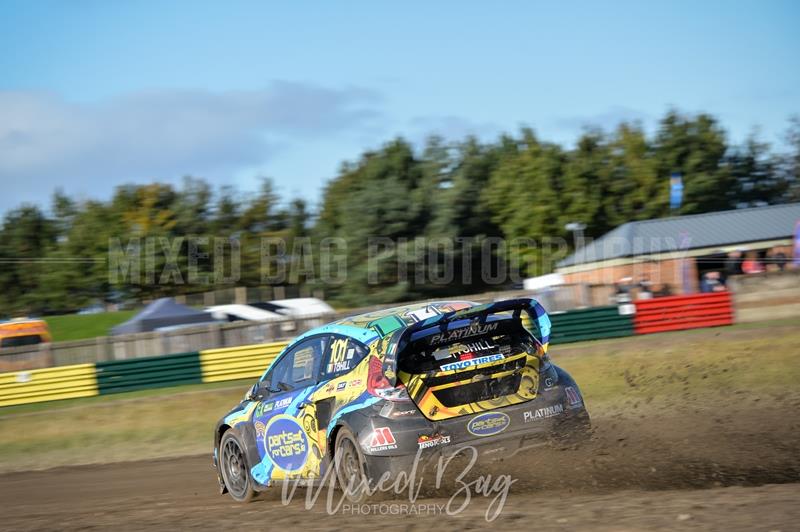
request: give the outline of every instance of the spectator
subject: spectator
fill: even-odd
[[[758,259],[756,252],[749,252],[746,257],[742,264],[742,271],[746,274],[763,273],[765,270],[764,265]]]
[[[652,299],[653,297],[652,284],[647,275],[641,275],[638,285],[639,290],[637,298],[640,299]]]
[[[734,275],[739,275],[743,273],[742,266],[742,253],[740,250],[736,250],[729,253],[725,263],[724,269],[726,277]]]
[[[772,258],[773,262],[777,267],[778,271],[782,271],[785,270],[787,262],[788,262],[787,257],[782,251],[777,251],[772,254]]]
[[[700,286],[700,289],[702,293],[718,292],[726,290],[725,286],[722,282],[720,272],[716,271],[707,272],[703,275]]]
[[[615,289],[616,303],[621,304],[630,303],[632,299],[630,294],[631,286],[630,284],[632,280],[631,277],[624,277],[619,280],[615,285]]]
[[[672,290],[670,285],[666,283],[663,283],[658,291],[654,294],[656,298],[657,297],[667,297],[672,295]]]

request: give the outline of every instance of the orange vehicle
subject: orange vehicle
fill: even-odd
[[[51,336],[47,324],[44,320],[20,318],[9,321],[0,322],[0,348],[7,348],[38,344],[51,341]]]

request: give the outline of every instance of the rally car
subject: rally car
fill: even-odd
[[[579,387],[565,371],[551,363],[547,354],[551,321],[542,307],[533,299],[513,299],[482,305],[461,301],[411,305],[351,317],[312,330],[293,340],[276,358],[243,400],[217,423],[214,434],[214,461],[222,494],[226,492],[237,501],[248,501],[258,492],[277,483],[290,480],[312,484],[332,474],[340,486],[356,485],[411,469],[415,462],[429,463],[469,445],[486,457],[506,457],[549,440],[587,435],[590,423]]]

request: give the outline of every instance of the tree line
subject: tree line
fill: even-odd
[[[720,122],[708,114],[686,115],[671,110],[660,120],[654,134],[648,135],[639,123],[623,123],[614,130],[586,129],[571,147],[549,142],[527,128],[486,143],[471,137],[454,143],[432,136],[420,148],[399,137],[342,165],[335,177],[326,184],[319,207],[312,209],[304,199],[282,199],[269,179],[262,180],[259,191],[246,193],[229,186],[216,188],[203,179],[187,176],[179,187],[162,183],[118,186],[110,199],[79,201],[58,190],[46,210],[28,203],[6,213],[0,231],[0,314],[68,312],[94,302],[128,301],[218,289],[190,273],[192,255],[196,269],[213,273],[217,254],[239,254],[237,286],[295,283],[325,290],[326,297],[347,307],[462,294],[495,287],[474,273],[486,267],[480,252],[489,240],[543,242],[553,238],[569,244],[557,248],[535,245],[505,251],[503,258],[524,276],[546,273],[570,251],[571,236],[564,226],[571,221],[586,224],[585,236],[596,238],[625,222],[682,214],[691,214],[800,200],[800,118],[790,120],[783,148],[777,151],[753,135],[740,145],[731,144]],[[119,243],[128,260],[134,243],[157,242],[137,254],[149,257],[156,273],[166,264],[169,253],[181,259],[165,284],[160,273],[137,279],[109,275],[110,241]],[[319,271],[327,267],[318,255],[301,257],[328,239],[340,241],[346,275],[333,284]],[[682,206],[674,212],[670,208],[669,177],[680,172],[684,186]],[[303,264],[297,275],[279,278],[269,273],[279,262]],[[285,242],[281,257],[265,262],[264,242]],[[445,283],[433,281],[446,263],[457,270]],[[207,243],[198,262],[188,236]],[[376,236],[385,246],[370,250]]]

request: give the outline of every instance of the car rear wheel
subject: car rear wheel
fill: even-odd
[[[367,479],[364,460],[354,436],[347,428],[341,428],[338,432],[336,438],[334,459],[337,482],[348,500],[353,503],[360,503],[368,496],[364,488],[367,484]]]
[[[228,492],[234,500],[241,502],[249,502],[254,498],[255,493],[248,469],[243,445],[238,435],[233,430],[229,430],[223,434],[220,444],[220,470]]]

